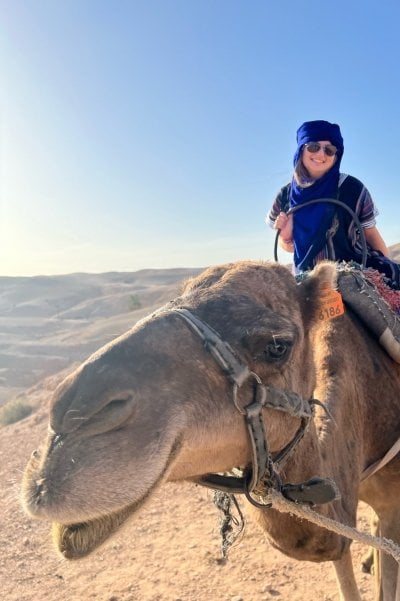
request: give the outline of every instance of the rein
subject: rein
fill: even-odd
[[[368,252],[367,244],[364,230],[358,217],[354,211],[345,203],[337,199],[329,198],[321,198],[319,199],[310,200],[300,205],[298,205],[289,209],[286,214],[289,215],[294,213],[306,207],[323,202],[333,204],[346,210],[351,216],[360,235],[360,240],[362,248],[362,258],[361,263],[362,269],[365,269],[367,260]],[[274,249],[274,260],[278,263],[278,242],[280,231],[278,228],[275,238]]]
[[[202,341],[205,349],[210,353],[232,384],[233,388],[232,392],[233,402],[236,408],[244,417],[250,441],[252,454],[252,465],[244,471],[243,476],[207,474],[193,480],[204,486],[230,493],[243,493],[252,504],[261,508],[271,507],[271,503],[266,500],[269,490],[277,490],[291,501],[313,505],[327,503],[339,497],[335,483],[328,479],[314,478],[306,482],[297,484],[282,484],[277,470],[301,440],[314,413],[314,406],[321,403],[313,398],[306,400],[296,393],[284,391],[262,383],[260,377],[247,366],[213,328],[185,308],[175,308],[169,311],[181,318]],[[283,449],[273,456],[269,451],[266,431],[262,414],[264,408],[282,411],[301,420],[299,428],[293,438]],[[239,397],[239,392],[244,383],[249,381],[253,383],[253,400],[246,405]]]

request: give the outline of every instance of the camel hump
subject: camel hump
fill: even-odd
[[[382,295],[375,284],[376,280],[374,270],[361,271],[360,269],[346,266],[345,268],[338,267],[338,288],[346,305],[352,309],[362,322],[372,333],[393,360],[400,364],[400,320],[394,309],[390,306],[388,302]],[[396,295],[396,306],[400,306],[400,291],[390,290],[391,296]]]

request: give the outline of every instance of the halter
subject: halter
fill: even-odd
[[[284,391],[262,383],[261,378],[246,365],[228,343],[223,340],[218,333],[205,322],[184,308],[175,308],[169,311],[180,317],[202,341],[205,349],[210,353],[234,387],[232,393],[234,406],[244,417],[251,445],[252,457],[252,465],[245,470],[243,476],[238,476],[215,474],[207,474],[195,479],[198,484],[231,493],[243,493],[254,506],[264,508],[272,506],[264,500],[271,489],[279,490],[286,498],[299,503],[320,504],[329,502],[337,498],[336,484],[328,479],[314,478],[306,482],[298,484],[282,484],[276,467],[280,467],[302,438],[314,413],[314,406],[321,403],[313,398],[306,400],[296,393]],[[284,412],[301,420],[300,425],[292,440],[280,451],[272,457],[268,447],[267,435],[262,414],[264,407]],[[243,403],[239,397],[240,388],[248,381],[253,382],[253,400],[248,404]]]

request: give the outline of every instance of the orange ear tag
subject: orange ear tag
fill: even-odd
[[[344,314],[344,307],[341,294],[337,291],[331,288],[326,288],[321,291],[320,305],[319,318],[321,321],[326,320],[330,320],[340,316]]]

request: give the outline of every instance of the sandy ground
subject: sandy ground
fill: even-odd
[[[1,491],[0,577],[2,593],[1,598],[10,601],[81,601],[94,599],[100,601],[266,601],[273,599],[300,601],[307,599],[333,601],[338,599],[333,569],[330,564],[316,564],[291,560],[271,548],[257,525],[248,517],[245,533],[240,543],[231,549],[228,562],[222,566],[220,560],[219,514],[213,503],[211,491],[186,483],[165,485],[146,508],[101,548],[85,559],[69,562],[59,557],[53,549],[48,524],[31,519],[23,513],[19,501],[21,475],[32,451],[44,435],[47,425],[45,404],[44,400],[33,415],[0,431],[1,464],[0,469]],[[359,571],[360,557],[367,549],[354,542],[353,547],[358,580],[364,601],[372,601],[372,577]],[[361,529],[367,530],[367,507],[361,507],[359,520]]]

